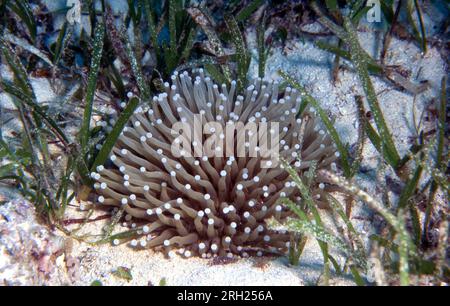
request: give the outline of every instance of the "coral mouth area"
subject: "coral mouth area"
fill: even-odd
[[[239,90],[235,81],[228,85],[217,85],[200,69],[196,75],[190,75],[186,72],[173,74],[170,82],[164,84],[165,92],[153,97],[152,101],[137,108],[122,132],[106,164],[98,167],[91,175],[95,180],[98,204],[120,207],[126,213],[125,220],[138,224],[137,231],[140,236],[129,243],[135,248],[152,248],[163,251],[170,257],[174,257],[176,249],[183,257],[198,256],[205,258],[216,256],[240,256],[261,255],[265,252],[285,252],[289,245],[289,232],[269,229],[265,221],[272,217],[281,222],[290,215],[289,210],[281,205],[278,200],[282,196],[298,201],[300,194],[287,173],[279,163],[280,159],[293,166],[301,176],[313,165],[322,168],[334,167],[338,155],[330,137],[315,121],[314,110],[304,111],[301,116],[297,116],[301,101],[300,93],[289,87],[281,89],[278,83],[256,79],[246,88]],[[202,116],[201,126],[207,127],[207,132],[192,138],[181,136],[172,128],[177,122],[194,130],[196,116]],[[311,187],[315,202],[319,205],[324,204],[324,194],[329,186],[316,178]],[[248,126],[251,122],[256,130],[245,130],[244,137],[228,137],[226,127],[238,123]],[[269,160],[262,151],[269,143],[277,157]],[[187,141],[190,147],[180,148],[179,144]],[[271,129],[271,123],[277,123],[277,130]],[[206,144],[200,151],[200,144]]]

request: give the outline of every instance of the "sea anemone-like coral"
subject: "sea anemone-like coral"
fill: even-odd
[[[280,91],[278,82],[267,82],[257,78],[239,96],[235,80],[230,86],[214,84],[200,69],[197,76],[192,77],[186,72],[172,74],[171,83],[164,83],[165,92],[154,97],[150,104],[138,107],[128,122],[111,153],[109,162],[90,175],[96,180],[97,201],[102,204],[122,207],[127,214],[128,220],[133,219],[143,225],[138,229],[143,238],[131,241],[131,245],[142,248],[146,247],[164,250],[171,257],[177,248],[186,257],[197,255],[203,257],[240,255],[244,257],[254,253],[260,255],[265,251],[285,251],[289,244],[289,233],[268,229],[264,220],[273,217],[282,222],[291,213],[276,201],[281,197],[288,197],[294,200],[298,199],[299,194],[288,174],[278,163],[278,158],[282,158],[303,174],[315,162],[320,169],[330,167],[338,156],[329,136],[316,122],[313,111],[304,111],[299,119],[297,114],[301,101],[301,96],[297,90],[288,87]],[[315,200],[320,204],[322,195],[326,186],[320,182],[314,182],[312,187]],[[194,137],[180,136],[172,127],[177,124],[194,130]],[[264,156],[261,148],[269,144],[268,137],[272,140],[270,154]],[[232,136],[226,126],[241,123],[241,127],[231,132]],[[195,133],[198,115],[200,119],[202,134]],[[189,147],[179,146],[187,140]],[[250,122],[255,130],[247,129]],[[204,144],[203,150],[198,150]]]

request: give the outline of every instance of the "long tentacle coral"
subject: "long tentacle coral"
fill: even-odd
[[[303,112],[300,118],[297,114],[302,99],[297,91],[288,87],[281,91],[277,82],[268,82],[257,79],[241,93],[237,92],[236,82],[232,81],[230,86],[216,84],[200,69],[197,76],[191,77],[187,72],[172,74],[171,83],[164,83],[165,92],[154,97],[150,104],[139,107],[131,117],[111,153],[109,164],[97,167],[97,172],[93,173],[99,203],[123,208],[129,217],[143,222],[142,232],[144,239],[139,243],[133,241],[132,246],[160,248],[172,257],[175,249],[181,249],[185,257],[196,255],[204,257],[241,255],[246,257],[251,250],[271,250],[284,251],[288,245],[289,233],[269,230],[264,221],[272,216],[281,221],[289,215],[289,211],[277,203],[280,196],[294,199],[300,195],[288,175],[278,164],[278,158],[282,158],[295,167],[301,174],[308,170],[312,163],[317,163],[319,169],[332,166],[338,155],[328,134],[317,124],[313,112]],[[193,137],[182,137],[172,129],[177,122],[195,131]],[[320,204],[325,184],[317,182],[313,187],[315,200]],[[278,153],[275,159],[264,156],[263,151],[268,145]],[[239,129],[230,131],[226,127],[242,123]],[[195,132],[200,119],[201,134]],[[251,122],[256,130],[246,129]]]

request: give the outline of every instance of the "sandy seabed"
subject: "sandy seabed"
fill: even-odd
[[[219,262],[213,259],[190,258],[184,260],[180,255],[170,260],[151,250],[133,250],[127,243],[117,246],[107,244],[95,246],[72,239],[57,230],[52,230],[37,221],[33,206],[11,189],[1,188],[0,195],[9,202],[0,207],[0,284],[23,285],[37,284],[56,285],[66,284],[89,285],[97,279],[104,285],[158,285],[163,278],[168,285],[314,285],[322,274],[323,260],[319,247],[313,239],[309,239],[298,267],[289,266],[287,258],[264,257],[240,259],[230,262]],[[300,82],[335,119],[335,126],[345,142],[355,144],[357,136],[357,112],[354,96],[363,94],[354,72],[344,70],[340,72],[338,84],[333,85],[330,79],[330,72],[333,56],[316,48],[312,43],[307,41],[294,40],[288,42],[284,50],[274,48],[267,61],[266,77],[279,79],[277,72],[281,68]],[[380,78],[371,77],[385,116],[401,155],[405,153],[409,145],[408,140],[413,134],[413,118],[419,119],[422,112],[439,93],[441,79],[446,73],[445,63],[437,49],[430,46],[426,55],[422,56],[419,48],[412,42],[403,41],[393,38],[387,56],[388,64],[400,65],[411,72],[410,80],[415,83],[428,79],[430,85],[427,90],[415,96],[398,90]],[[381,195],[375,183],[375,170],[378,165],[378,154],[372,145],[367,141],[364,147],[362,167],[368,170],[356,177],[356,183],[375,196]],[[371,214],[358,203],[352,215],[359,217],[352,220],[365,240],[372,231]],[[363,26],[358,33],[361,43],[370,54],[379,54],[380,46],[374,44],[376,33]],[[39,101],[50,101],[55,95],[46,79],[33,79],[33,84]],[[99,234],[107,221],[103,220],[86,224],[79,233]],[[353,285],[350,275],[337,276],[333,273],[330,283],[337,285]],[[69,206],[66,218],[82,218],[87,212]],[[120,278],[114,272],[120,267],[126,267],[132,276],[131,280]],[[12,107],[10,99],[5,93],[0,93],[0,104],[2,108]],[[254,41],[255,33],[250,31],[246,33],[250,50],[256,50]],[[256,52],[249,73],[257,75]],[[311,24],[308,31],[322,30],[318,24]],[[4,128],[15,130],[14,121]],[[337,255],[336,259],[342,263],[344,258]],[[92,218],[105,212],[95,212]],[[118,225],[116,231],[124,231]],[[80,203],[74,202],[74,206],[79,207]],[[7,70],[2,68],[2,75]],[[87,208],[89,203],[82,203]],[[431,22],[427,16],[426,22]]]

